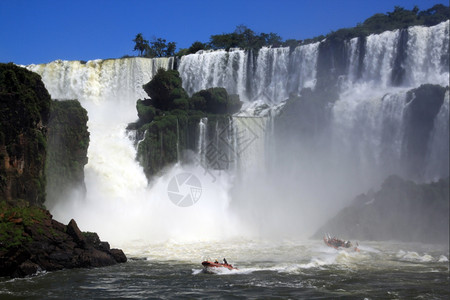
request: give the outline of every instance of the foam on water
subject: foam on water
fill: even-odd
[[[430,255],[425,253],[422,255],[414,251],[407,251],[399,250],[396,256],[399,259],[405,261],[424,262],[428,262],[435,261],[439,260]]]

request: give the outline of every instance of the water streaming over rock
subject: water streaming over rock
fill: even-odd
[[[137,120],[136,99],[147,97],[141,86],[151,80],[158,68],[169,69],[173,67],[173,58],[146,59],[142,58],[126,58],[128,59],[90,61],[84,64],[77,61],[57,61],[43,65],[30,65],[29,69],[40,74],[52,98],[61,100],[68,99],[79,99],[83,107],[87,108],[89,119],[90,143],[88,151],[89,162],[85,167],[85,177],[87,192],[86,198],[82,199],[75,191],[50,209],[55,217],[62,222],[66,222],[75,217],[81,229],[98,232],[102,238],[122,247],[126,250],[132,248],[141,241],[152,242],[169,239],[184,240],[199,239],[199,231],[202,239],[213,238],[227,227],[229,235],[235,231],[225,224],[236,223],[228,220],[229,216],[223,214],[218,218],[212,213],[217,209],[225,211],[228,203],[227,190],[229,186],[228,179],[215,176],[215,180],[199,166],[181,168],[179,164],[171,167],[163,176],[156,178],[149,186],[142,168],[136,160],[136,147],[126,131],[127,124]],[[189,209],[178,207],[171,202],[168,195],[169,182],[177,176],[186,172],[194,174],[202,181],[202,200]]]
[[[40,74],[52,97],[56,99],[78,99],[88,111],[91,142],[88,152],[89,162],[85,170],[89,202],[73,202],[67,210],[79,210],[82,206],[90,205],[90,211],[79,217],[81,226],[92,226],[110,240],[171,238],[212,237],[225,232],[230,235],[242,231],[228,209],[238,210],[251,223],[256,223],[260,234],[272,228],[274,232],[312,232],[318,224],[319,205],[333,213],[341,205],[333,199],[339,195],[350,199],[358,192],[365,191],[393,172],[408,176],[403,163],[408,123],[405,118],[409,105],[408,91],[425,83],[448,86],[449,70],[449,21],[430,27],[414,27],[339,42],[327,41],[291,48],[263,48],[258,52],[235,49],[231,51],[204,51],[182,57],[178,69],[183,81],[183,86],[190,95],[202,89],[213,87],[225,87],[230,94],[239,94],[249,111],[231,118],[227,124],[204,119],[199,123],[197,150],[200,163],[191,170],[205,185],[203,202],[199,200],[190,213],[171,213],[164,218],[162,212],[173,210],[173,204],[167,201],[167,182],[183,169],[178,165],[167,171],[166,175],[155,179],[149,191],[142,169],[135,160],[136,150],[124,131],[126,124],[136,120],[135,100],[146,96],[141,86],[150,80],[159,67],[174,68],[174,59],[155,59],[133,58],[113,60],[81,62],[56,61],[45,65],[32,65],[27,68]],[[432,123],[426,148],[425,169],[420,180],[428,180],[448,175],[448,166],[439,162],[448,159],[448,89],[445,98]],[[283,131],[300,146],[293,152],[288,146],[291,142],[276,139],[280,129],[267,112],[293,95],[297,96],[307,89],[330,92],[325,105],[318,105],[325,111],[321,120],[313,110],[291,110],[290,124]],[[122,231],[112,230],[102,219],[93,223],[99,211],[116,216],[116,221],[129,227]],[[213,166],[208,155],[209,147],[215,147],[227,161]],[[296,195],[289,192],[290,187],[282,182],[284,177],[299,190]],[[218,206],[224,214],[214,217],[207,213],[217,211]],[[196,218],[194,214],[202,214],[202,219]],[[269,174],[260,178],[256,174]],[[152,203],[148,198],[160,200]],[[348,182],[355,179],[351,187]]]

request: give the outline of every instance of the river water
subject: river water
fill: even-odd
[[[331,298],[360,299],[446,299],[450,298],[448,250],[448,246],[387,242],[360,242],[360,252],[351,252],[329,248],[321,241],[287,241],[234,240],[227,242],[212,242],[184,243],[170,242],[148,245],[135,244],[132,249],[126,249],[129,259],[127,263],[103,268],[66,270],[43,273],[22,279],[0,279],[0,299],[147,299],[151,298],[170,299],[218,298],[222,299],[267,298],[293,299],[306,298],[310,299]],[[202,272],[201,261],[205,259],[217,259],[222,260],[223,256],[239,270],[219,270],[212,274]]]

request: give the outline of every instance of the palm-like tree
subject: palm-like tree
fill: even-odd
[[[143,56],[144,51],[149,47],[149,43],[147,39],[146,41],[143,37],[142,33],[138,33],[133,41],[135,44],[134,51],[139,51],[139,56]]]

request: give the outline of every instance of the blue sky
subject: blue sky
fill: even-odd
[[[256,32],[275,32],[285,39],[300,39],[311,38],[344,27],[352,27],[376,13],[385,13],[392,10],[397,5],[411,10],[415,4],[422,10],[427,9],[438,3],[449,5],[448,0],[397,0],[393,1],[383,0],[372,1],[354,0],[224,0],[169,0],[165,1],[121,0],[39,0],[0,0],[0,62],[13,62],[19,64],[44,63],[58,59],[71,60],[82,60],[118,58],[124,55],[134,55],[132,40],[139,31],[149,40],[154,36],[177,42],[177,49],[189,47],[196,40],[207,42],[211,35],[232,32],[238,24],[244,24]]]

